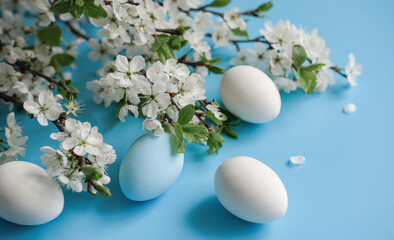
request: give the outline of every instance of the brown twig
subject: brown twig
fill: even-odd
[[[19,70],[14,67],[17,66],[18,66],[20,71],[23,72],[29,71],[30,72],[35,76],[38,76],[44,78],[46,81],[55,85],[58,87],[62,87],[68,94],[72,94],[73,93],[66,85],[64,81],[65,80],[57,80],[54,78],[44,74],[43,73],[36,70],[32,69],[30,64],[24,61],[19,61],[14,64],[9,64],[11,65],[17,70]]]
[[[348,77],[348,75],[341,72],[340,68],[337,66],[331,66],[330,69],[332,70],[343,77],[346,78]]]
[[[90,38],[89,36],[83,33],[73,26],[71,22],[70,21],[66,21],[65,23],[72,33],[88,41]]]
[[[179,31],[175,29],[156,29],[157,32],[168,33],[168,34],[177,35],[182,35],[182,32]]]
[[[10,102],[16,104],[19,108],[23,108],[23,102],[22,102],[16,98],[5,94],[6,93],[0,92],[0,99],[5,100],[3,101]]]
[[[189,66],[195,67],[200,66],[207,66],[208,64],[208,63],[200,61],[194,62],[188,61],[181,58],[182,59],[178,59],[178,62],[181,63],[185,64]]]

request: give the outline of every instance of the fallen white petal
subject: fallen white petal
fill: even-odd
[[[355,104],[351,103],[346,105],[345,105],[343,110],[345,114],[350,114],[356,111],[357,108]]]
[[[290,163],[293,165],[300,165],[304,163],[305,161],[305,157],[301,155],[297,155],[299,156],[294,156],[290,157]]]

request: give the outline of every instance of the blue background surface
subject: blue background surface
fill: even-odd
[[[364,72],[357,87],[349,89],[344,79],[336,76],[337,84],[326,92],[307,95],[301,91],[290,94],[282,94],[282,111],[275,121],[262,125],[242,124],[236,129],[240,137],[238,140],[228,139],[218,156],[206,156],[206,147],[187,145],[184,169],[176,183],[163,195],[155,200],[139,203],[128,200],[121,193],[118,180],[118,173],[121,160],[129,145],[142,134],[141,119],[130,118],[125,124],[115,118],[115,110],[94,104],[91,93],[85,89],[85,82],[95,79],[93,72],[98,66],[87,59],[86,55],[89,50],[85,43],[77,62],[80,68],[73,72],[77,87],[83,91],[81,98],[87,110],[79,118],[98,126],[106,141],[117,149],[118,161],[110,167],[109,173],[112,178],[110,185],[113,194],[111,198],[97,197],[93,199],[87,194],[77,194],[65,190],[65,205],[63,213],[55,220],[45,225],[33,227],[18,226],[0,219],[0,239],[209,239],[394,239],[394,108],[393,81],[394,31],[394,1],[322,0],[285,1],[276,0],[268,18],[275,23],[280,19],[288,19],[294,24],[317,28],[331,50],[331,58],[334,63],[344,67],[349,52],[354,52],[358,62],[363,64]],[[216,168],[226,159],[240,155],[247,155],[261,160],[278,173],[287,189],[289,201],[288,213],[281,219],[267,224],[254,224],[243,221],[228,213],[220,204],[214,195],[213,178]],[[37,122],[17,114],[23,125],[25,133],[29,136],[27,156],[25,160],[40,164],[40,146],[45,145],[57,146],[55,142],[49,139],[50,132],[55,130],[54,126],[40,127]],[[218,98],[219,75],[207,77],[207,98]],[[298,169],[287,166],[288,157],[299,154],[307,156],[306,164]],[[265,20],[250,19],[249,24],[251,37],[256,37]],[[231,6],[239,5],[242,11],[258,5],[261,1],[246,1],[234,0]],[[347,116],[342,112],[343,105],[354,101],[358,108],[354,114]],[[227,48],[214,51],[215,56],[231,57]],[[0,123],[3,127],[6,111],[2,106]]]

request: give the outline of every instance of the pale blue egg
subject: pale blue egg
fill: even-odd
[[[183,167],[184,158],[183,154],[176,153],[175,146],[175,138],[171,135],[166,133],[161,136],[155,136],[149,133],[142,136],[132,144],[126,153],[121,163],[119,177],[121,189],[125,196],[132,200],[139,201],[143,201],[152,199],[164,193],[176,180],[180,174]]]

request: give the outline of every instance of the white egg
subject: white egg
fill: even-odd
[[[224,74],[220,83],[220,96],[223,103],[230,112],[247,122],[254,123],[263,123],[271,121],[277,117],[281,108],[281,101],[279,91],[271,79],[262,71],[254,67],[241,65],[242,66],[236,66],[230,69]]]
[[[247,221],[258,223],[263,223],[272,221],[280,218],[286,213],[288,205],[288,199],[286,190],[281,180],[273,170],[263,163],[253,158],[241,156],[232,158],[227,160],[220,165],[216,172],[214,180],[214,184],[216,195],[223,206],[230,212],[236,216]]]
[[[175,138],[171,135],[166,133],[161,136],[155,136],[151,134],[145,134],[134,142],[127,151],[122,161],[120,169],[119,177],[121,189],[125,196],[132,200],[139,201],[144,201],[152,199],[164,193],[176,180],[180,174],[183,167],[184,158],[183,154],[176,153],[174,146],[175,146]]]
[[[11,222],[23,225],[37,225],[49,222],[54,219],[62,212],[64,204],[64,198],[62,190],[56,180],[50,177],[43,168],[31,163],[22,161],[12,161],[4,164],[0,166],[0,217]]]

